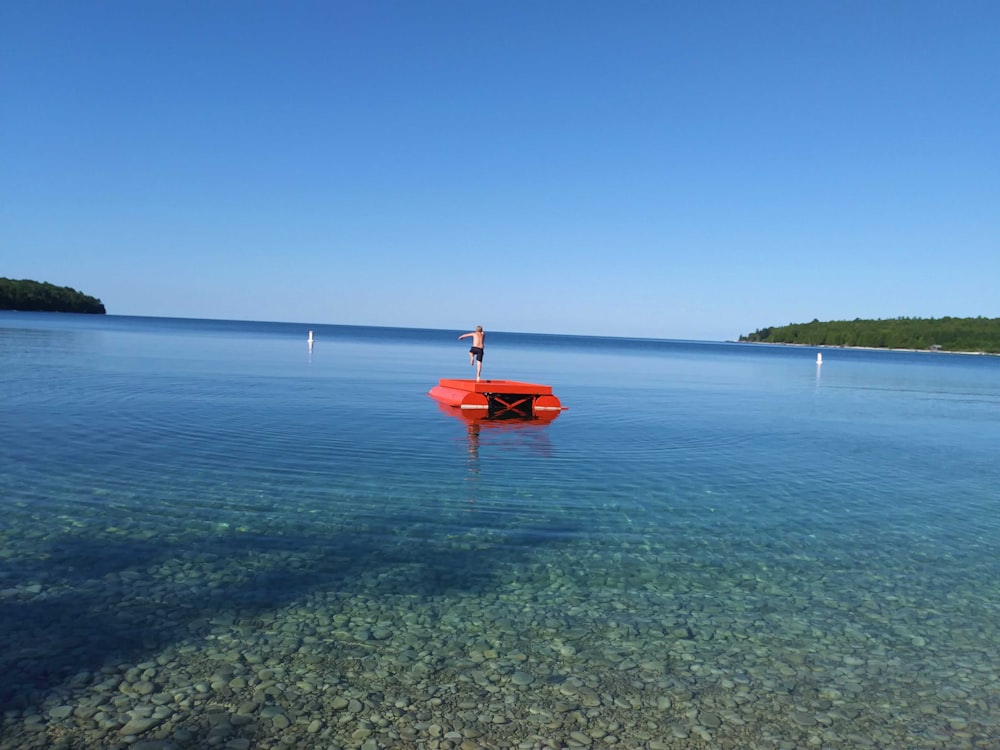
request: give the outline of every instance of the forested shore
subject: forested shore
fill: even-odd
[[[1000,353],[1000,318],[957,318],[953,317],[933,318],[903,318],[822,322],[815,319],[811,322],[763,328],[739,337],[740,342],[778,343],[819,346],[831,346],[966,352]]]
[[[57,286],[50,283],[30,280],[17,280],[0,277],[0,310],[86,313],[93,314],[106,314],[106,309],[99,299],[85,294],[69,287]]]

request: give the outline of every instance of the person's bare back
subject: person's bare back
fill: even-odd
[[[469,351],[470,361],[470,365],[476,364],[477,368],[477,381],[481,379],[482,364],[484,352],[485,333],[482,326],[477,326],[475,330],[461,335],[457,338],[460,340],[464,338],[472,338],[472,345]]]
[[[470,332],[470,334],[466,334],[467,337],[471,335],[472,339],[472,346],[480,348],[483,348],[485,333],[481,328],[477,327],[477,331]]]

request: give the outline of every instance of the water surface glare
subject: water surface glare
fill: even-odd
[[[0,750],[27,748],[315,748],[519,748],[990,748],[1000,746],[1000,464],[1000,357],[826,349],[771,346],[495,333],[488,334],[483,377],[549,383],[568,410],[551,423],[471,423],[440,407],[426,392],[442,377],[470,377],[467,348],[455,331],[0,312]]]

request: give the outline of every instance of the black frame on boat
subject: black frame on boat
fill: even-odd
[[[534,402],[535,396],[531,394],[486,393],[488,401],[488,419],[534,419]]]

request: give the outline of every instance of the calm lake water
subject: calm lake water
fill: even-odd
[[[568,409],[551,423],[467,423],[426,395],[439,378],[472,376],[461,331],[0,312],[0,747],[183,747],[452,748],[976,748],[1000,745],[1000,357],[824,349],[822,366],[811,348],[488,332],[483,377],[549,383]]]

